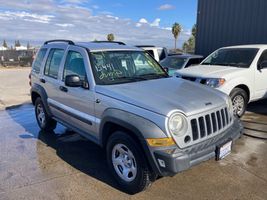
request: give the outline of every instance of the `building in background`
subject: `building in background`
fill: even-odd
[[[267,44],[267,0],[198,0],[197,25],[196,46],[195,53],[206,56],[218,48],[226,46],[248,44]]]

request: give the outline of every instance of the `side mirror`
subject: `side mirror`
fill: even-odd
[[[262,61],[258,66],[258,70],[260,70],[266,68],[267,68],[267,61],[265,60],[266,61]]]
[[[169,72],[169,68],[167,67],[162,68],[168,73]]]
[[[69,87],[81,87],[83,85],[81,79],[80,81],[80,77],[77,75],[67,75],[65,78],[65,85]]]

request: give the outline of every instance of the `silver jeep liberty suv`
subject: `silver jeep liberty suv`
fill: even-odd
[[[233,116],[231,99],[226,95],[211,88],[180,79],[169,77],[162,67],[148,54],[138,48],[128,46],[121,42],[97,42],[77,43],[67,40],[53,40],[45,42],[40,49],[32,67],[31,78],[31,95],[32,101],[35,106],[36,119],[40,128],[48,132],[53,130],[58,122],[75,131],[104,148],[106,152],[107,163],[111,172],[123,189],[129,193],[136,193],[146,189],[159,176],[172,176],[201,162],[212,158],[221,159],[230,153],[233,142],[242,135],[243,128],[239,120]]]

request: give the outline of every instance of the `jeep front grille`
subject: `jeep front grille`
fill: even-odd
[[[230,116],[228,112],[227,108],[224,108],[208,114],[204,115],[206,116],[201,116],[197,118],[191,119],[191,125],[193,141],[204,138],[205,137],[212,136],[210,135],[219,133],[225,129],[231,122]]]

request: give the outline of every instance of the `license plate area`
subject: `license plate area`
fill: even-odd
[[[217,146],[216,151],[216,159],[217,161],[223,159],[228,155],[231,153],[232,147],[232,140],[231,140],[229,141],[228,141],[225,143],[219,146]]]

